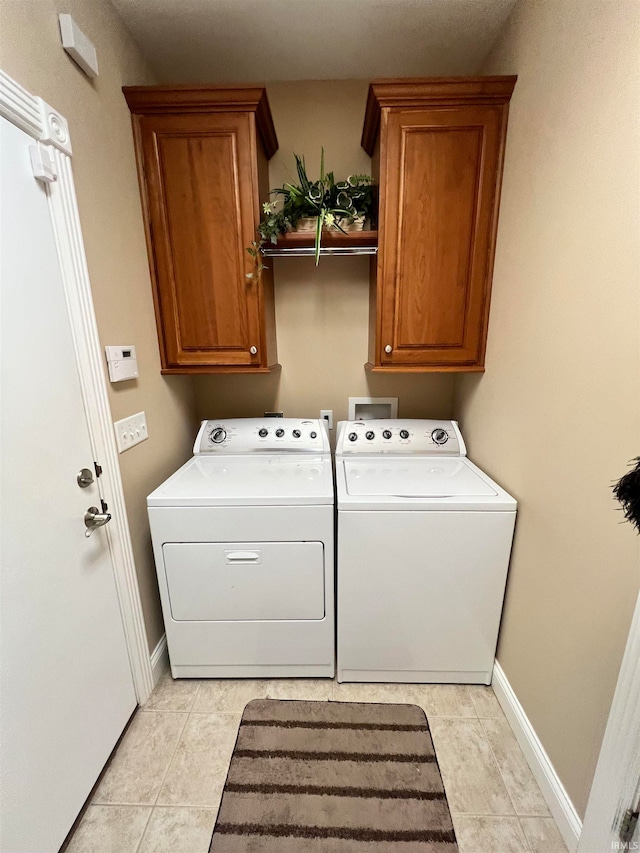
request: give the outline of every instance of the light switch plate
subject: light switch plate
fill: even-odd
[[[148,438],[145,412],[143,411],[114,423],[117,446],[120,454]]]

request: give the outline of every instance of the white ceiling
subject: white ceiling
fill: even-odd
[[[111,0],[147,58],[163,82],[205,82],[359,78],[475,74],[517,0]]]

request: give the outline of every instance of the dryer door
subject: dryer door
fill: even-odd
[[[224,621],[321,620],[325,614],[324,581],[324,545],[320,542],[223,542],[219,543],[164,543],[163,554],[172,618],[176,621]]]

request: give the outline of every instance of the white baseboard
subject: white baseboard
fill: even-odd
[[[169,668],[169,660],[168,655],[166,635],[164,633],[152,653],[150,658],[153,676],[153,685],[157,685],[165,670]]]
[[[500,665],[496,659],[494,667],[492,685],[496,696],[501,706],[530,767],[570,853],[575,853],[582,829],[582,822],[552,763]]]

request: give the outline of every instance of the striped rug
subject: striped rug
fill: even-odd
[[[264,700],[251,701],[244,710],[209,853],[454,853],[458,850],[442,782],[425,714],[419,707],[410,705]]]

